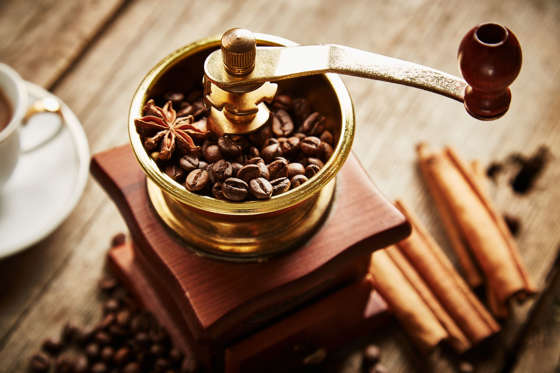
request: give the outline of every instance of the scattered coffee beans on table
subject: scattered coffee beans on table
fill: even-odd
[[[91,328],[80,328],[69,322],[62,329],[60,339],[47,339],[42,344],[41,351],[31,357],[29,363],[29,371],[40,373],[54,372],[83,373],[87,372],[98,373],[114,372],[133,373],[171,372],[191,373],[200,371],[196,361],[192,356],[186,356],[174,346],[167,332],[149,312],[141,309],[116,279],[107,274],[99,281],[99,288],[104,300],[103,307],[103,318]],[[119,233],[113,240],[114,245],[123,244],[125,235]]]
[[[207,125],[207,112],[201,100],[201,92],[196,91],[186,95],[180,92],[171,92],[148,101],[143,110],[143,117],[135,119],[136,128],[142,139],[145,148],[163,172],[192,192],[234,202],[249,200],[265,200],[298,187],[314,176],[332,155],[336,136],[325,128],[325,116],[313,111],[307,99],[282,94],[277,96],[271,106],[271,117],[268,123],[255,132],[247,135],[227,135],[219,137],[209,131]]]

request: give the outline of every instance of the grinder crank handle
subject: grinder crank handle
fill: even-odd
[[[241,93],[253,90],[261,83],[330,72],[373,79],[406,85],[434,92],[463,102],[468,113],[476,118],[486,120],[498,118],[508,110],[512,95],[508,87],[518,75],[521,65],[521,49],[516,37],[508,28],[492,23],[476,26],[467,33],[461,42],[458,53],[459,65],[465,80],[460,78],[422,65],[348,47],[337,45],[302,46],[288,47],[255,47],[254,41],[247,30],[233,29],[225,33],[222,42],[222,49],[215,51],[208,56],[204,66],[206,78],[224,90]]]

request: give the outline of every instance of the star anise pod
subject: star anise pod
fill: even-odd
[[[168,101],[163,107],[158,107],[151,98],[145,105],[143,111],[144,116],[135,120],[136,129],[141,136],[145,138],[144,145],[147,151],[151,151],[155,149],[159,146],[159,153],[158,158],[162,160],[169,160],[177,148],[181,155],[199,148],[194,142],[193,137],[201,139],[205,137],[209,132],[206,126],[206,122],[205,118],[194,123],[194,117],[190,115],[177,117],[176,112],[172,106],[172,102]]]

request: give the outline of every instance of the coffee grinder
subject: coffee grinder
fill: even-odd
[[[168,330],[177,346],[192,354],[210,371],[240,372],[259,371],[293,371],[319,363],[342,344],[355,337],[369,333],[389,316],[386,304],[372,288],[368,275],[369,259],[372,252],[405,238],[410,232],[410,226],[404,217],[376,188],[351,150],[355,127],[354,111],[350,95],[337,73],[403,84],[432,91],[464,103],[467,112],[476,118],[486,120],[499,117],[507,111],[512,96],[508,87],[518,74],[521,64],[521,51],[515,35],[505,27],[492,23],[476,26],[466,34],[459,47],[459,65],[465,80],[424,66],[339,45],[300,46],[284,38],[237,29],[228,30],[222,37],[212,37],[194,42],[168,55],[144,77],[133,97],[129,114],[130,144],[97,154],[92,158],[91,172],[117,205],[131,233],[133,242],[110,250],[109,260],[124,283]],[[270,119],[268,104],[277,92],[298,92],[326,117],[326,126],[336,137],[333,155],[313,178],[299,187],[265,201],[230,202],[191,193],[160,170],[144,148],[134,124],[148,98],[173,90],[187,91],[200,85],[201,79],[212,131],[221,134],[245,134],[256,130]]]

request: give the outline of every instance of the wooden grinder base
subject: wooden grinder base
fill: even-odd
[[[338,175],[336,195],[329,215],[317,233],[302,247],[261,263],[231,263],[199,256],[161,222],[152,208],[146,190],[146,178],[128,145],[94,155],[90,171],[115,202],[126,221],[134,243],[113,249],[108,257],[124,282],[167,328],[178,345],[193,352],[204,366],[213,371],[273,371],[273,366],[284,372],[310,361],[309,355],[320,356],[357,334],[371,332],[371,327],[386,311],[386,304],[371,288],[367,276],[370,252],[403,239],[410,233],[410,227],[403,216],[380,194],[354,156],[350,156]]]

